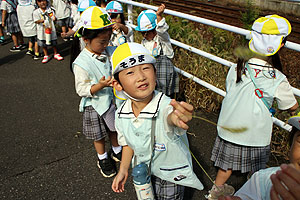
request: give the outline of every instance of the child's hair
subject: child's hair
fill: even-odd
[[[293,141],[293,139],[296,133],[296,132],[300,131],[300,130],[299,130],[295,127],[293,126],[291,131],[289,135],[289,145],[291,148]]]
[[[97,6],[101,7],[101,4],[104,3],[105,5],[109,3],[111,1],[109,0],[97,0],[95,1]]]
[[[109,28],[101,29],[87,29],[81,28],[78,30],[78,34],[82,36],[83,38],[87,39],[92,40],[98,36],[98,35],[102,33],[106,33],[108,31],[112,32],[112,28],[110,26]],[[80,53],[81,52],[80,47],[80,41],[78,37],[75,37],[72,44],[71,50],[70,67],[70,68],[73,73],[72,67],[73,69],[72,64]]]
[[[73,4],[77,4],[76,5],[78,4],[78,0],[71,0],[72,5]]]
[[[36,0],[36,5],[38,8],[38,2],[45,1],[46,1],[47,4],[45,5],[48,6],[49,4],[48,0]]]

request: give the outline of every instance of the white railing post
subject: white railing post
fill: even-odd
[[[132,13],[133,6],[131,4],[127,4],[127,9],[128,13],[127,11],[128,15],[128,24],[134,25],[133,24],[133,11]],[[134,42],[134,35],[133,37],[134,33],[133,33],[130,37],[130,41]],[[129,0],[127,1],[131,1],[133,0]]]

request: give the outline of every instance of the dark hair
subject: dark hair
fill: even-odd
[[[72,3],[77,5],[78,4],[78,0],[71,0]]]
[[[123,13],[109,13],[112,20],[113,19],[118,17],[116,16],[120,14],[121,22],[121,24],[125,25],[125,18]]]
[[[45,5],[48,6],[49,4],[48,0],[36,0],[36,6],[38,9],[38,2],[45,1],[46,1],[47,4]]]
[[[289,146],[291,147],[293,143],[294,135],[295,137],[296,132],[300,131],[300,130],[297,129],[297,128],[293,126],[291,131],[289,135]]]
[[[237,78],[236,83],[239,83],[241,80],[242,74],[245,74],[245,68],[246,60],[241,58],[238,58],[237,65]],[[269,57],[268,61],[271,63],[272,67],[282,72],[282,66],[279,55],[278,51],[273,55]],[[285,44],[287,40],[287,37],[285,37],[282,42],[282,44]]]
[[[97,6],[101,7],[101,5],[102,3],[106,5],[112,0],[96,0],[96,2],[95,2]]]
[[[108,31],[112,32],[112,28],[110,26],[109,28],[101,29],[88,29],[80,28],[78,32],[78,34],[85,38],[86,39],[92,40],[97,37],[100,33],[105,33]],[[78,37],[75,37],[72,43],[71,50],[70,67],[70,68],[73,73],[73,63],[77,57],[80,53],[81,52],[80,45],[80,41]]]

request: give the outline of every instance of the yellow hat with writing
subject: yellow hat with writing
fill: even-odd
[[[113,25],[115,23],[113,22],[112,22],[110,17],[108,13],[103,8],[96,6],[91,6],[84,10],[80,17],[80,24],[78,30],[82,29],[80,28],[91,29],[95,29],[93,30],[100,29],[104,29],[109,27]],[[78,31],[74,34],[76,35]]]
[[[155,64],[156,60],[152,55],[145,47],[140,44],[136,43],[124,43],[116,48],[111,58],[112,72],[113,75],[125,69],[133,67],[138,65],[150,63],[148,64]],[[126,100],[128,96],[124,91],[119,92],[114,89],[114,93],[116,97],[122,100]]]
[[[252,27],[251,35],[252,39],[250,40],[249,45],[250,50],[261,55],[268,56],[274,55],[280,49],[283,39],[290,34],[291,30],[291,25],[288,20],[280,16],[276,15],[269,15],[267,16],[258,18],[254,23]]]

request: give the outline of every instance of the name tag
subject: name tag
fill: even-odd
[[[157,151],[166,151],[166,148],[164,144],[155,143],[154,147],[155,145],[154,149]]]

